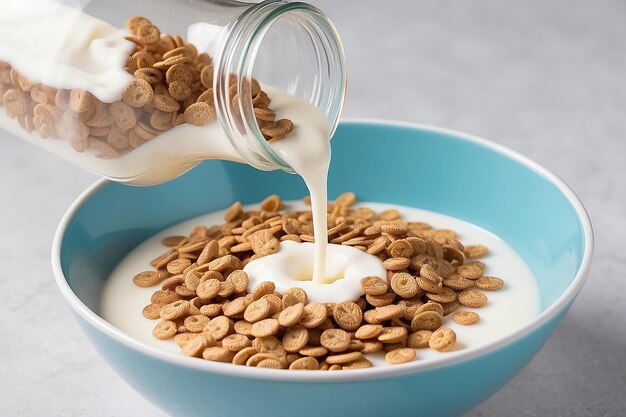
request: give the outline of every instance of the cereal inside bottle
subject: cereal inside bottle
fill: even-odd
[[[0,129],[29,142],[66,160],[111,180],[138,185],[156,184],[176,177],[206,159],[221,159],[247,163],[258,169],[295,171],[271,145],[287,138],[312,119],[307,111],[314,111],[330,134],[336,127],[345,94],[345,71],[343,50],[335,28],[322,12],[308,4],[269,0],[258,4],[229,1],[167,0],[125,1],[121,0],[25,0],[0,2]]]

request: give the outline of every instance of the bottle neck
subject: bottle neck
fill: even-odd
[[[336,129],[344,100],[346,88],[345,58],[340,38],[332,22],[318,9],[308,4],[299,2],[290,3],[276,0],[268,0],[249,8],[239,16],[228,32],[222,52],[215,62],[214,89],[215,107],[221,126],[234,148],[246,162],[257,169],[266,170],[281,169],[288,172],[294,171],[272,148],[263,135],[255,117],[253,99],[256,93],[252,80],[258,80],[262,86],[270,86],[313,104],[326,118],[330,135]],[[300,121],[292,120],[296,126]]]

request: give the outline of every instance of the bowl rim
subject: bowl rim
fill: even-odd
[[[513,150],[480,137],[451,129],[416,123],[381,119],[350,118],[342,120],[341,125],[370,125],[407,128],[444,134],[482,146],[518,162],[553,183],[566,197],[575,210],[583,228],[584,248],[583,257],[579,268],[573,280],[564,292],[545,310],[521,328],[510,334],[493,342],[474,348],[449,353],[444,357],[423,362],[415,361],[400,365],[368,368],[338,372],[287,372],[283,370],[251,368],[222,363],[194,359],[146,345],[109,323],[87,307],[71,289],[61,267],[61,248],[66,229],[85,201],[111,181],[100,179],[85,190],[74,200],[61,219],[54,236],[51,254],[52,267],[56,282],[64,298],[77,315],[99,331],[130,349],[172,365],[204,372],[244,378],[291,382],[342,382],[371,380],[417,373],[433,369],[446,367],[490,353],[523,338],[555,317],[573,301],[583,286],[588,276],[594,249],[594,236],[589,216],[580,200],[570,187],[555,174],[528,158]]]

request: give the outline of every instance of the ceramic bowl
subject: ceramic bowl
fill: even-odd
[[[352,189],[361,200],[394,203],[439,212],[469,221],[500,236],[524,258],[539,282],[541,313],[520,330],[487,345],[459,350],[436,360],[341,372],[299,372],[250,368],[210,362],[158,350],[140,343],[98,316],[99,297],[108,275],[125,254],[156,232],[203,213],[226,208],[235,200],[252,204],[275,192],[285,199],[300,199],[307,191],[299,177],[281,172],[261,172],[244,165],[220,161],[205,162],[182,177],[162,185],[141,188],[100,181],[82,194],[69,209],[59,225],[53,246],[52,261],[58,285],[91,342],[112,368],[144,397],[172,416],[246,417],[256,415],[278,417],[365,416],[457,416],[485,400],[520,372],[547,340],[574,301],[587,276],[594,246],[589,218],[577,197],[560,179],[527,158],[485,140],[449,130],[403,123],[375,121],[351,121],[342,123],[334,136],[329,189],[330,197]]]

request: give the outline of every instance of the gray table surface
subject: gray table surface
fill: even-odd
[[[529,156],[562,177],[576,191],[590,212],[597,239],[595,261],[588,284],[556,333],[520,376],[467,416],[591,416],[614,417],[626,415],[626,282],[622,268],[626,267],[626,188],[624,184],[626,169],[626,2],[601,0],[499,1],[495,0],[390,2],[314,1],[334,19],[344,39],[349,63],[349,96],[344,115],[348,117],[389,118],[443,126],[483,136]],[[0,133],[0,239],[2,296],[0,311],[0,416],[160,416],[164,415],[122,382],[96,353],[82,333],[54,284],[49,259],[51,240],[57,223],[69,204],[96,177],[6,135]]]

